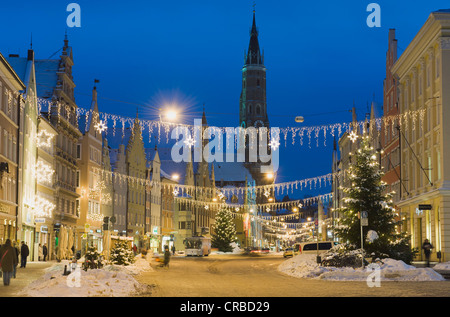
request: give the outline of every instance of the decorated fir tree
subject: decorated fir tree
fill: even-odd
[[[111,251],[110,258],[110,262],[113,264],[120,265],[124,265],[126,266],[132,264],[135,260],[134,253],[128,246],[126,242],[127,241],[117,241]]]
[[[373,254],[380,257],[389,257],[402,260],[408,263],[412,260],[413,255],[409,244],[409,240],[405,233],[396,232],[399,224],[395,219],[396,212],[392,203],[392,193],[385,194],[386,183],[381,180],[383,173],[378,165],[376,152],[370,145],[370,137],[366,134],[361,137],[361,141],[359,149],[351,155],[351,162],[346,174],[349,180],[349,186],[342,189],[347,196],[343,199],[344,203],[344,207],[337,210],[343,215],[339,220],[334,232],[343,242],[347,242],[357,248],[361,248],[361,232],[360,213],[364,211],[368,214],[368,225],[363,227],[364,249],[368,255]]]
[[[212,238],[211,243],[213,248],[218,248],[219,251],[226,252],[231,252],[232,248],[231,243],[235,241],[236,231],[232,216],[230,212],[223,208],[216,214],[214,228],[214,233],[212,234]]]
[[[97,248],[93,246],[89,246],[87,249],[85,256],[85,260],[83,263],[83,268],[86,272],[89,269],[98,269],[102,267],[103,263],[100,252],[98,252]]]

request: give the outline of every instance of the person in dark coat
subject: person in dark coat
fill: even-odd
[[[171,255],[169,249],[167,245],[164,248],[164,266],[167,267],[169,266],[170,258]]]
[[[21,252],[21,264],[20,268],[26,268],[27,258],[29,254],[29,249],[27,245],[22,241],[21,249],[20,254]]]
[[[433,247],[431,243],[430,243],[428,239],[425,239],[424,244],[423,242],[422,248],[424,251],[425,256],[427,264],[427,267],[431,266],[430,265],[430,259],[431,249],[433,249]]]
[[[43,261],[46,261],[47,253],[48,255],[48,250],[46,244],[44,244],[43,249]]]
[[[1,269],[3,273],[3,282],[6,287],[10,284],[10,280],[13,275],[14,269],[14,268],[17,264],[17,258],[15,249],[12,247],[10,239],[7,239],[4,245],[1,247],[0,252],[0,261]]]
[[[14,267],[13,276],[13,278],[16,278],[17,266],[19,262],[19,256],[20,252],[18,247],[16,243],[16,241],[13,242],[13,247],[16,253],[16,263]]]

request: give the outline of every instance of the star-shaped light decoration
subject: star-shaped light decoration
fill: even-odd
[[[270,143],[269,141],[269,146],[270,146],[272,150],[276,150],[279,146],[280,144],[278,140],[276,139],[271,139]]]
[[[349,135],[349,139],[354,143],[358,137],[358,135],[354,132],[356,131],[351,131],[351,133]]]
[[[265,197],[266,195],[266,198],[270,196],[270,192],[269,191],[265,191],[264,194]]]
[[[206,204],[204,208],[207,210],[209,209],[209,206],[207,205]]]
[[[195,145],[195,140],[190,136],[188,136],[186,140],[183,142],[190,148]]]
[[[107,125],[101,120],[94,126],[97,131],[97,132],[101,133],[107,130]]]
[[[176,188],[173,192],[174,197],[175,196],[178,196],[179,193],[177,189]]]

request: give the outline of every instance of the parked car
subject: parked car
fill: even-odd
[[[294,245],[293,252],[295,254],[320,254],[325,252],[329,250],[340,243],[333,241],[321,241],[319,242],[309,242],[297,243]],[[318,251],[317,249],[318,246]]]
[[[283,253],[283,257],[285,258],[290,256],[294,256],[294,249],[292,248],[286,248]]]

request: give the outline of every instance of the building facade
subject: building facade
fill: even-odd
[[[141,128],[137,115],[132,128],[132,134],[128,142],[126,150],[126,157],[125,161],[127,170],[127,175],[131,177],[129,181],[128,181],[126,217],[127,229],[127,235],[133,237],[133,242],[137,247],[138,249],[144,247],[145,223],[145,199],[147,167],[146,157]]]
[[[49,259],[54,261],[56,252],[55,247],[54,226],[53,218],[56,207],[54,183],[55,177],[55,144],[57,137],[57,131],[46,118],[39,116],[38,120],[37,145],[37,166],[43,166],[47,174],[37,179],[37,199],[42,207],[44,214],[39,217],[42,220],[36,224],[36,231],[40,235],[39,240],[42,246],[47,245]]]
[[[396,119],[384,121],[388,123],[383,125],[381,135],[381,146],[382,150],[381,157],[381,164],[384,173],[383,180],[387,185],[387,191],[394,192],[393,197],[394,205],[399,201],[402,189],[402,185],[400,165],[400,143],[398,127],[399,123]],[[388,48],[386,55],[386,77],[384,81],[384,90],[383,113],[384,117],[397,118],[399,113],[398,104],[398,80],[393,75],[392,68],[397,60],[397,40],[395,37],[395,29],[389,29]]]
[[[97,129],[96,125],[100,122],[97,98],[97,90],[94,86],[92,94],[92,101],[90,111],[86,113],[87,118],[84,120],[79,120],[86,123],[83,135],[79,140],[77,145],[78,173],[77,177],[79,181],[78,194],[80,195],[79,204],[79,215],[77,227],[77,241],[78,249],[81,249],[83,255],[87,246],[95,246],[98,250],[102,250],[102,228],[104,212],[101,208],[103,195],[106,189],[106,183],[103,176],[100,172],[103,167],[103,143],[102,132]]]
[[[57,132],[55,156],[55,202],[56,206],[53,221],[55,244],[58,259],[69,258],[73,255],[72,247],[77,250],[75,234],[79,217],[79,200],[80,196],[77,192],[78,180],[77,149],[78,141],[82,134],[79,130],[78,125],[77,107],[74,94],[75,85],[72,74],[73,60],[73,53],[66,34],[61,54],[59,59],[35,60],[38,97],[47,101],[46,107],[41,108],[42,116],[46,117],[55,128]]]
[[[448,161],[450,157],[450,145],[445,136],[450,135],[450,89],[450,50],[450,10],[441,10],[432,13],[414,38],[392,68],[392,72],[398,80],[399,88],[399,113],[404,114],[410,111],[419,111],[422,124],[413,128],[404,124],[400,127],[401,177],[405,185],[405,190],[401,190],[401,196],[398,205],[407,230],[411,235],[411,245],[419,251],[419,259],[423,258],[422,244],[426,238],[434,245],[432,259],[436,260],[440,256],[442,261],[448,261],[450,249],[450,165]]]
[[[31,247],[34,242],[34,231],[28,231],[25,236],[17,234],[19,219],[15,216],[20,214],[20,199],[19,195],[22,191],[21,186],[21,172],[19,158],[19,148],[18,144],[19,136],[19,118],[21,105],[24,101],[20,93],[27,89],[25,85],[4,56],[0,54],[0,237],[2,245],[8,239],[14,241],[17,239],[24,241]]]

